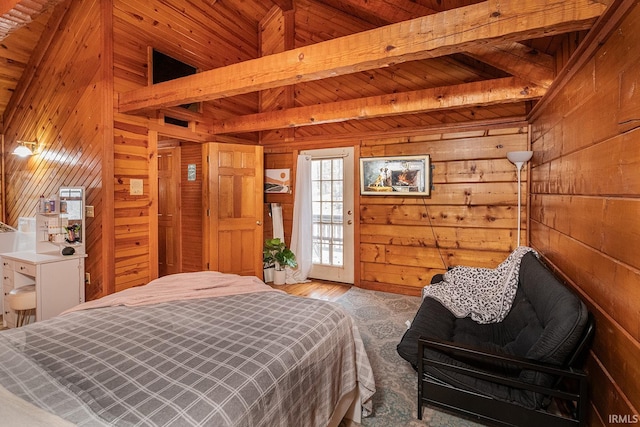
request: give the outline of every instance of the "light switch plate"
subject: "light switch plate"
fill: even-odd
[[[94,216],[94,206],[92,206],[88,205],[87,207],[86,205],[86,217],[89,218],[93,218]]]
[[[143,195],[143,180],[141,179],[130,179],[130,195]]]

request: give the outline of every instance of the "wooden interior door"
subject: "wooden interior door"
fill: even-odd
[[[205,153],[209,176],[207,181],[205,235],[208,242],[207,246],[208,269],[223,272],[262,277],[263,222],[263,150],[261,146],[224,143],[207,143]]]
[[[181,220],[180,175],[180,146],[158,149],[158,258],[159,276],[178,273],[182,271],[182,256],[180,232]]]

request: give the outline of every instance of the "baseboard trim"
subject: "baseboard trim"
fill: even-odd
[[[411,286],[368,281],[360,281],[359,285],[354,285],[357,287],[368,290],[387,292],[411,296],[421,296],[422,287]]]

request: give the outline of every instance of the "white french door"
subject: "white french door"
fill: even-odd
[[[312,157],[311,173],[312,189],[312,232],[313,262],[309,277],[313,278],[353,284],[354,279],[354,153],[353,147],[345,148],[313,150],[308,150],[301,153]]]

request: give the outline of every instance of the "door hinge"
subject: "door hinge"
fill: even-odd
[[[210,268],[210,264],[208,261],[206,264],[206,269],[209,270]]]
[[[210,215],[210,209],[207,209],[206,214],[208,218]]]

